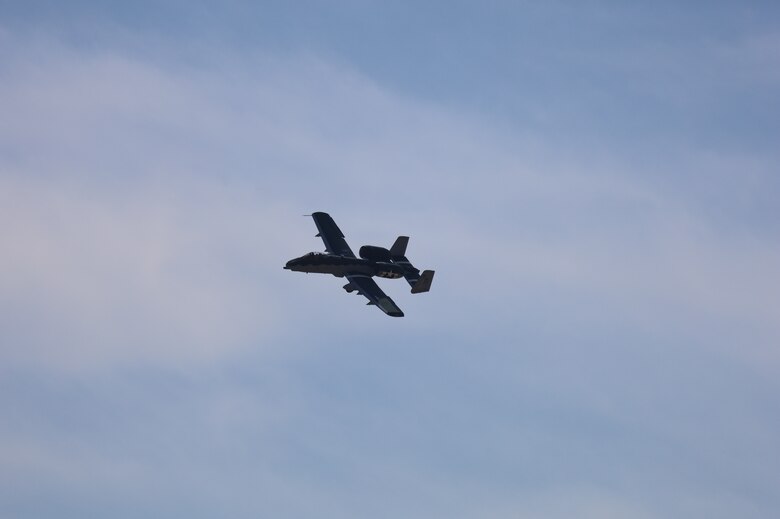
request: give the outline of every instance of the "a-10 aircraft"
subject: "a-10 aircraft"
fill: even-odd
[[[288,261],[284,269],[301,272],[331,274],[338,277],[346,277],[349,281],[343,288],[349,293],[356,291],[367,298],[369,305],[375,305],[388,315],[395,317],[403,317],[403,312],[380,288],[372,278],[374,276],[393,279],[404,277],[411,287],[412,294],[430,291],[434,271],[425,269],[422,273],[410,263],[405,254],[409,238],[405,236],[399,236],[389,250],[382,247],[365,245],[359,249],[359,258],[355,256],[347,243],[343,234],[329,214],[322,212],[314,212],[312,216],[319,232],[316,236],[321,237],[325,245],[326,253],[311,252],[303,256]]]

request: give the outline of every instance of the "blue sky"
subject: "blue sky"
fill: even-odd
[[[313,517],[774,517],[780,509],[780,353],[780,186],[776,143],[780,138],[780,11],[770,3],[733,3],[513,2],[432,2],[94,3],[0,3],[0,498],[3,517]],[[412,296],[401,282],[381,282],[407,316],[393,320],[342,291],[339,279],[282,271],[285,260],[322,247],[308,213],[331,212],[353,245],[389,245],[400,233],[411,236],[408,254],[418,266],[438,271],[431,293]]]

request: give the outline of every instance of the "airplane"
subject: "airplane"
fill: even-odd
[[[375,305],[386,314],[393,317],[403,317],[404,313],[381,289],[372,278],[373,276],[392,279],[405,278],[411,287],[411,292],[415,294],[429,291],[435,271],[425,269],[422,273],[409,262],[405,255],[409,237],[399,236],[389,250],[382,247],[366,245],[359,249],[359,258],[355,256],[346,241],[344,235],[329,214],[322,212],[316,212],[311,215],[319,232],[315,237],[321,237],[325,245],[326,252],[311,252],[287,262],[284,269],[301,272],[331,274],[337,277],[346,277],[349,282],[343,288],[349,293],[356,291],[368,299],[368,305]]]

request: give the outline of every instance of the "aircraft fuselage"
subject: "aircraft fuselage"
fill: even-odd
[[[333,254],[313,252],[291,260],[286,263],[285,269],[302,272],[331,274],[337,277],[343,277],[347,274],[359,274],[394,279],[403,277],[404,271],[402,267],[394,263],[370,260],[361,258],[342,256]]]

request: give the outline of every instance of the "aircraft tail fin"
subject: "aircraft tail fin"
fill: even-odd
[[[404,277],[412,288],[412,293],[420,293],[429,291],[435,271],[427,270],[422,273],[415,267],[411,263],[405,255],[409,239],[407,236],[399,236],[394,243],[390,250],[391,256],[394,263],[402,267],[404,271]]]
[[[412,287],[411,293],[415,294],[418,293],[427,292],[430,290],[435,271],[431,270],[425,270],[419,277]]]
[[[394,243],[390,249],[390,253],[393,258],[401,258],[405,257],[406,249],[409,241],[409,237],[405,236],[399,236]]]

